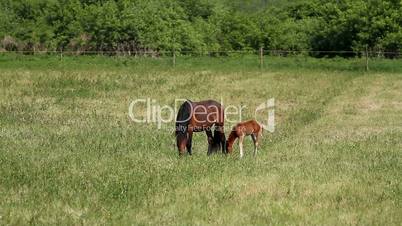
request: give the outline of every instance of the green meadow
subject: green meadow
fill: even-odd
[[[176,66],[172,67],[170,58],[147,58],[72,56],[29,56],[2,54],[0,61],[0,225],[257,225],[292,225],[296,224],[319,225],[401,225],[402,219],[402,60],[370,60],[370,70],[365,72],[365,59],[316,59],[305,57],[265,57],[264,68],[260,68],[257,56],[203,57],[178,57]],[[253,158],[251,138],[246,139],[245,158],[239,159],[239,148],[235,144],[234,155],[226,156],[219,153],[208,157],[206,135],[202,133],[194,134],[193,155],[179,158],[172,133],[174,122],[168,123],[158,130],[155,123],[133,123],[128,116],[129,103],[138,98],[151,98],[162,104],[172,105],[175,98],[187,98],[195,101],[209,99],[224,100],[224,104],[251,106],[244,113],[244,120],[254,117],[252,109],[270,98],[275,98],[276,131],[272,133],[265,132],[257,158]]]

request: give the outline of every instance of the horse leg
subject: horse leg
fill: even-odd
[[[219,129],[220,143],[222,151],[222,153],[227,154],[226,151],[226,139],[224,131],[224,127],[222,126],[220,126]]]
[[[189,155],[192,155],[192,141],[193,131],[189,131],[188,133],[187,146],[186,144],[187,150]]]
[[[243,134],[239,137],[239,141],[240,153],[240,158],[242,158],[244,154],[243,149],[243,143],[245,135]]]
[[[258,155],[257,154],[258,140],[258,133],[257,136],[254,132],[252,135],[251,133],[251,137],[253,141],[254,145],[254,156]]]
[[[208,153],[206,154],[211,155],[212,153],[212,148],[213,140],[213,136],[211,130],[206,130],[206,133],[208,141]]]

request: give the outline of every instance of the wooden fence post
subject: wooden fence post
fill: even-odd
[[[260,55],[259,53],[260,59],[260,68],[263,69],[264,63],[264,51],[263,47],[260,47]]]
[[[366,58],[366,71],[369,71],[369,56],[368,47],[366,44],[366,54],[365,52]]]
[[[176,53],[174,49],[173,51],[173,65],[175,68],[176,64]]]

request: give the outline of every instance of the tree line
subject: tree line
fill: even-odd
[[[129,54],[148,52],[161,53],[165,51],[173,51],[184,54],[194,52],[198,53],[257,50],[262,47],[266,49],[291,52],[307,50],[314,56],[331,56],[335,55],[354,56],[367,48],[380,54],[391,57],[399,54],[402,48],[402,0],[396,0],[221,0],[67,0],[1,0],[0,5],[0,51],[72,51],[78,54],[89,51],[99,51]]]

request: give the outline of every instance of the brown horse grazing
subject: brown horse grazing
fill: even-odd
[[[193,102],[188,100],[183,103],[179,109],[176,121],[176,133],[177,147],[179,151],[179,155],[185,154],[186,149],[189,154],[192,155],[192,140],[193,132],[200,132],[205,131],[208,138],[208,155],[212,154],[212,152],[216,151],[216,146],[220,147],[223,153],[226,153],[226,149],[225,145],[226,141],[224,131],[224,110],[220,103],[212,100],[197,102]],[[214,126],[214,134],[211,132]]]
[[[226,143],[227,143],[227,153],[232,153],[233,149],[233,144],[237,138],[239,138],[240,154],[241,159],[243,156],[243,145],[244,137],[249,135],[251,136],[254,143],[254,155],[255,157],[257,153],[257,149],[259,145],[259,139],[261,138],[263,130],[262,126],[257,122],[254,120],[250,120],[248,121],[239,123],[235,126],[233,128],[230,134]]]

